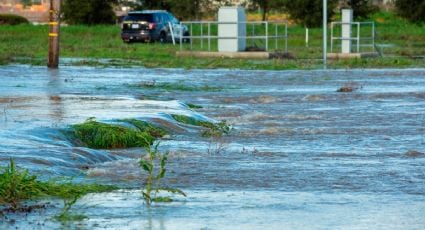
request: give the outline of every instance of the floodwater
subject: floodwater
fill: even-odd
[[[125,189],[109,193],[88,195],[77,202],[71,211],[85,215],[89,218],[79,222],[67,223],[55,222],[52,218],[61,208],[61,201],[49,201],[49,208],[26,214],[10,214],[3,218],[0,227],[24,229],[30,228],[135,229],[425,229],[425,189],[425,69],[397,70],[355,70],[269,71],[153,69],[133,68],[104,68],[64,66],[55,71],[24,65],[0,66],[0,163],[4,166],[11,157],[21,166],[45,179],[61,176],[73,177],[77,181],[115,184]],[[170,151],[167,177],[163,182],[167,186],[179,188],[188,193],[187,197],[175,197],[175,202],[168,204],[155,204],[149,208],[144,204],[140,192],[144,176],[136,163],[143,153],[142,149],[95,150],[73,145],[64,134],[64,130],[91,117],[100,121],[114,123],[119,119],[132,118],[149,121],[170,131],[171,135],[160,142],[160,151]],[[226,120],[233,128],[229,135],[218,139],[201,137],[199,128],[178,123],[169,114],[182,114],[205,120],[219,121]],[[191,90],[151,88],[138,88],[133,86],[162,83],[189,86]],[[343,85],[353,86],[356,90],[346,93],[336,92]],[[199,105],[204,108],[191,110],[187,103]],[[203,90],[206,86],[221,90]]]

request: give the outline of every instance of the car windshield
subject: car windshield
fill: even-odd
[[[153,20],[152,21],[153,15],[151,14],[129,14],[129,15],[125,17],[124,21],[143,21],[152,22]]]

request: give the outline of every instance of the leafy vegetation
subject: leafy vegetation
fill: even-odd
[[[90,148],[101,149],[127,148],[130,147],[145,147],[151,145],[153,142],[154,138],[149,132],[137,130],[130,128],[117,125],[107,124],[98,122],[93,119],[90,119],[85,122],[81,124],[77,124],[72,126],[72,138]]]
[[[29,22],[27,19],[21,16],[12,14],[0,14],[0,25],[13,25],[24,24],[28,24]]]
[[[322,11],[322,1],[310,0],[294,0],[292,1],[285,1],[284,8],[289,14],[291,19],[295,20],[298,23],[308,28],[320,27],[322,24],[322,20],[323,16]],[[334,10],[338,4],[338,0],[328,0],[328,20],[331,19],[334,14]]]
[[[353,17],[357,19],[366,18],[368,18],[371,14],[376,12],[379,10],[377,6],[373,5],[373,1],[371,0],[346,0],[346,3],[349,8],[353,9]]]
[[[166,169],[166,165],[168,158],[168,152],[162,153],[158,151],[159,141],[153,146],[155,147],[149,146],[145,148],[148,154],[146,159],[140,159],[139,164],[142,169],[148,174],[148,176],[145,188],[142,192],[143,197],[145,201],[148,206],[153,202],[173,202],[172,198],[167,196],[158,196],[159,192],[166,192],[178,194],[185,196],[187,195],[182,191],[180,189],[172,188],[161,187],[160,183],[161,179],[165,177]]]
[[[425,23],[425,1],[421,0],[396,0],[395,3],[396,8],[399,15],[407,19],[412,22],[417,23]]]
[[[83,0],[65,0],[62,7],[63,16],[65,21],[69,24],[84,24],[88,25],[101,24],[111,24],[115,23],[115,14],[113,8],[113,4],[117,3],[117,0],[89,0],[91,1]]]

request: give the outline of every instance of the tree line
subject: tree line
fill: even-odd
[[[214,16],[220,6],[227,6],[231,5],[231,0],[138,0],[134,2],[126,0],[63,0],[63,7],[62,5],[64,20],[70,24],[111,24],[116,22],[116,18],[114,10],[117,6],[124,5],[128,6],[135,10],[156,9],[163,9],[171,12],[179,18],[185,20],[193,20],[200,19],[206,16]],[[288,14],[290,18],[299,24],[309,28],[317,27],[321,26],[322,14],[322,0],[248,0],[246,6],[249,11],[260,12],[263,20],[267,20],[269,12]],[[372,3],[373,0],[328,0],[328,17],[331,18],[338,7],[353,8],[355,18],[366,18],[372,13],[378,10]],[[396,11],[400,16],[405,18],[414,23],[425,23],[425,0],[395,0],[395,5]]]

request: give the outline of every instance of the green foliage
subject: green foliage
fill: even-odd
[[[42,195],[45,189],[45,185],[37,181],[37,177],[29,174],[27,170],[23,170],[17,169],[15,164],[13,160],[11,159],[8,166],[4,168],[2,173],[0,175],[0,204],[5,204],[10,205],[13,210],[16,210],[22,201],[26,200],[33,199]]]
[[[396,0],[395,3],[396,8],[399,15],[414,23],[424,23],[425,21],[425,0]]]
[[[165,192],[174,193],[186,196],[186,194],[179,189],[171,188],[164,188],[160,187],[160,183],[161,179],[165,177],[166,169],[166,165],[168,158],[168,152],[162,153],[158,151],[159,141],[154,147],[150,146],[147,146],[146,149],[148,155],[148,159],[140,159],[139,164],[142,169],[148,174],[148,176],[145,188],[142,192],[143,197],[145,201],[148,206],[153,202],[170,202],[173,200],[169,197],[158,196],[159,191]]]
[[[91,1],[83,0],[65,0],[62,7],[63,16],[65,21],[69,24],[84,24],[88,25],[103,24],[111,24],[115,23],[116,18],[115,13],[113,9],[113,4],[118,2],[115,0],[89,0]]]
[[[73,138],[91,148],[100,149],[129,148],[127,147],[145,147],[151,145],[154,139],[148,132],[144,131],[136,130],[129,128],[116,125],[107,124],[98,122],[92,119],[90,119],[85,122],[81,124],[77,124],[72,126],[72,136]]]
[[[219,137],[230,132],[231,128],[226,122],[227,121],[223,121],[216,123],[214,123],[206,121],[198,120],[192,117],[181,115],[172,114],[171,116],[177,121],[181,123],[186,124],[207,128],[206,130],[202,132],[202,136],[205,137]]]
[[[24,24],[28,24],[29,22],[27,19],[21,16],[10,14],[0,14],[0,25],[13,25]]]
[[[178,18],[186,20],[190,20],[201,19],[203,13],[202,9],[206,9],[211,7],[210,3],[212,2],[209,0],[168,0],[170,7],[170,9],[174,15]]]
[[[169,133],[165,130],[159,127],[153,125],[147,122],[135,119],[125,119],[122,121],[130,124],[134,126],[142,132],[144,132],[148,133],[152,136],[156,138],[159,138],[164,136],[168,134]]]
[[[308,28],[320,27],[322,24],[323,13],[322,15],[323,8],[322,1],[316,0],[286,0],[284,3],[284,8],[289,14],[291,19],[295,20],[298,23]],[[328,0],[328,21],[334,15],[334,11],[338,3],[338,0]]]
[[[378,11],[379,9],[377,6],[373,5],[373,0],[346,0],[346,3],[349,8],[353,9],[353,17],[356,18],[364,19],[368,17],[370,15]]]

